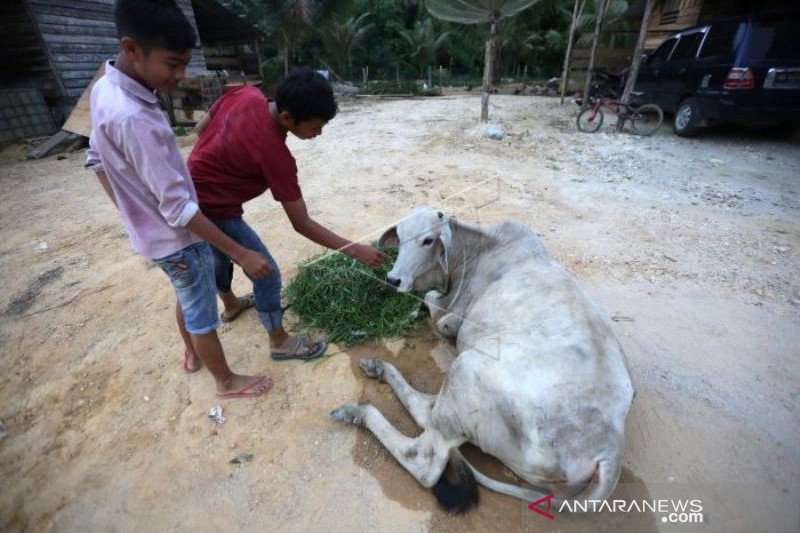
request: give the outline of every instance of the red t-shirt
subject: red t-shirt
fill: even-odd
[[[187,162],[197,193],[201,211],[207,216],[214,218],[236,218],[243,214],[242,204],[262,194],[269,188],[275,200],[281,202],[295,201],[302,197],[297,178],[296,162],[286,145],[286,133],[281,130],[269,111],[267,99],[257,87],[243,87],[225,94],[210,108],[211,120],[197,142]]]

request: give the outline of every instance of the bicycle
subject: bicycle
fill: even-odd
[[[593,133],[599,130],[603,123],[604,117],[603,108],[618,115],[617,129],[621,131],[625,122],[630,122],[632,133],[644,136],[654,134],[663,123],[663,111],[657,104],[646,104],[639,106],[623,103],[613,98],[605,97],[590,97],[588,101],[589,105],[578,114],[576,121],[579,130],[588,133]]]
[[[576,119],[578,129],[584,132],[593,133],[599,130],[603,123],[604,117],[603,108],[618,115],[617,131],[622,131],[625,121],[630,121],[632,133],[640,135],[651,135],[663,124],[663,110],[656,104],[635,105],[631,104],[624,104],[618,100],[625,86],[626,75],[611,74],[603,68],[593,69],[590,89],[587,101],[588,106],[583,106],[582,100],[574,100],[577,104],[581,106],[581,110]]]

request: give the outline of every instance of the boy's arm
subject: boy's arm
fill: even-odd
[[[117,203],[114,194],[104,170],[100,170],[95,172],[96,175],[101,185],[115,206],[117,206]]]
[[[195,215],[189,220],[185,227],[195,234],[221,251],[244,269],[248,274],[257,279],[264,277],[272,273],[272,269],[266,259],[258,252],[245,248],[234,241],[223,232],[198,210]]]
[[[209,111],[200,121],[194,128],[198,136],[201,136],[203,132],[211,121],[211,112]]]
[[[101,185],[115,206],[118,206],[114,194],[104,170],[103,164],[95,147],[94,140],[94,134],[91,134],[89,141],[89,147],[87,151],[87,160],[84,168],[94,171]]]
[[[301,198],[295,201],[281,203],[292,225],[297,232],[316,243],[331,249],[337,250],[356,259],[367,266],[374,267],[383,263],[388,257],[383,253],[373,247],[353,242],[341,237],[310,218],[304,200]]]

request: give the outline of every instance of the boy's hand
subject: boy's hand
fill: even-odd
[[[237,258],[236,262],[241,266],[244,271],[255,279],[259,279],[267,276],[272,273],[272,268],[263,255],[252,250],[246,249]]]
[[[346,254],[352,257],[368,267],[376,267],[388,260],[388,256],[382,252],[370,246],[354,243],[341,250]]]

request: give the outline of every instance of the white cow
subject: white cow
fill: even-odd
[[[386,281],[402,292],[443,287],[447,294],[429,291],[425,299],[439,333],[454,339],[458,353],[437,396],[415,392],[391,363],[365,358],[359,364],[367,376],[387,382],[423,431],[416,439],[403,435],[371,404],[347,404],[330,413],[335,420],[369,428],[392,454],[424,487],[432,487],[441,504],[450,511],[464,511],[478,501],[477,482],[495,491],[533,502],[554,493],[553,503],[605,499],[614,491],[621,467],[626,417],[635,395],[622,350],[602,312],[578,286],[573,278],[547,253],[537,235],[522,224],[509,222],[481,229],[450,218],[429,207],[418,207],[405,219],[382,235],[382,243],[399,245],[399,255]],[[511,485],[488,478],[468,464],[457,448],[468,441],[502,462],[533,488]]]

